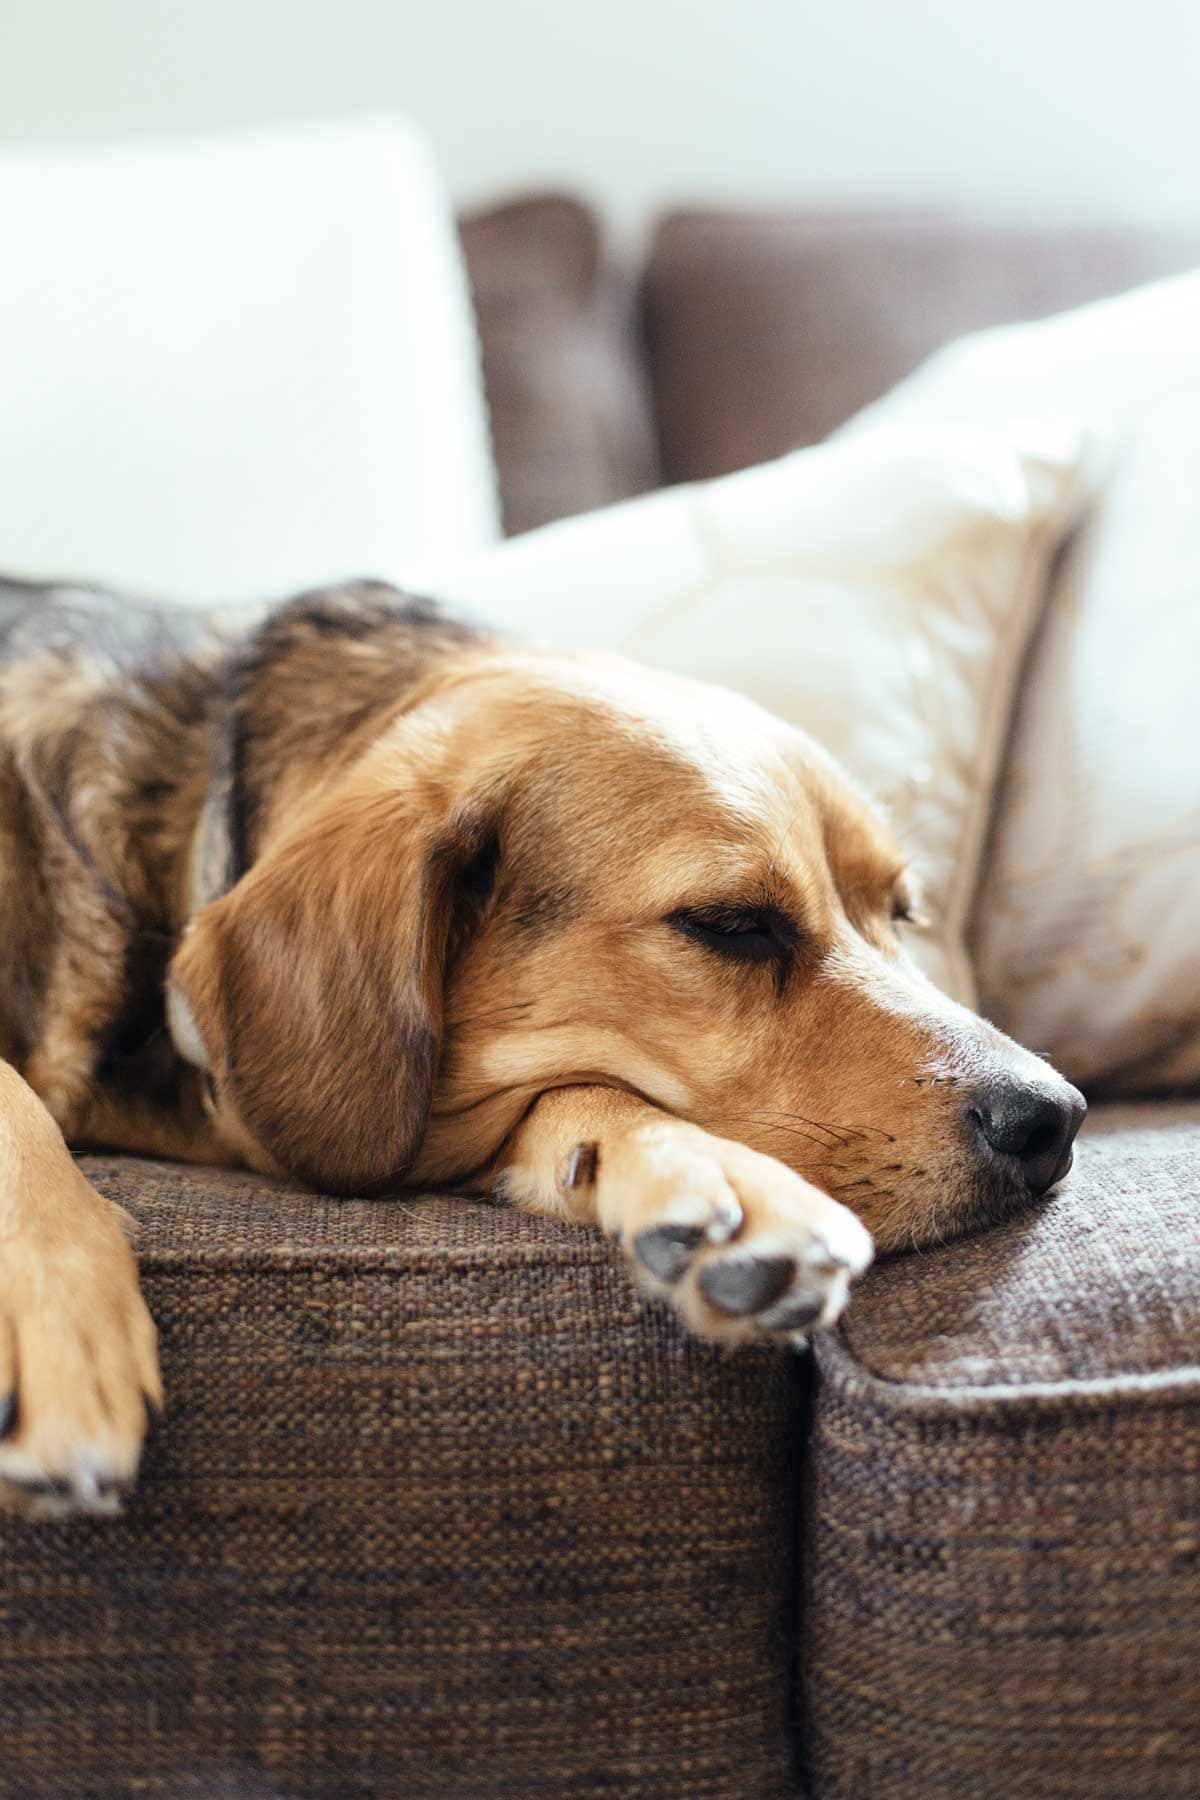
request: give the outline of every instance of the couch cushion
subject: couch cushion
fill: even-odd
[[[990,1234],[925,1257],[886,1261],[865,1277],[842,1332],[822,1347],[809,1501],[809,1592],[803,1629],[808,1751],[817,1798],[949,1800],[1003,1792],[1006,1800],[1111,1794],[1157,1800],[1194,1795],[1200,1758],[1200,1320],[1200,1103],[1095,1110],[1080,1141],[1077,1172],[1060,1196]]]
[[[1200,232],[1122,225],[985,221],[917,211],[870,212],[849,210],[824,213],[699,210],[670,214],[658,228],[645,281],[644,310],[666,481],[719,475],[820,440],[952,337],[979,327],[1045,315],[1200,262]]]
[[[108,1794],[368,1797],[644,1796],[646,1800],[777,1800],[790,1791],[783,1583],[789,1563],[788,1475],[798,1363],[772,1351],[728,1357],[684,1339],[666,1312],[638,1303],[611,1248],[597,1235],[464,1200],[328,1201],[242,1175],[92,1157],[91,1177],[139,1217],[146,1291],[161,1332],[169,1410],[125,1519],[0,1532],[0,1682],[4,1792],[45,1800]]]
[[[505,530],[511,535],[645,491],[658,483],[657,455],[645,376],[632,324],[628,285],[605,257],[595,212],[568,195],[530,195],[464,217],[460,230],[476,311]]]

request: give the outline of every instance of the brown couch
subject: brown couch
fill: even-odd
[[[867,1800],[1194,1798],[1200,1780],[1200,1100],[1093,1110],[1067,1192],[987,1237],[877,1267],[815,1358],[715,1354],[636,1298],[603,1241],[494,1206],[429,1197],[366,1204],[328,1201],[249,1178],[111,1158],[89,1160],[92,1177],[140,1218],[148,1295],[161,1327],[171,1412],[124,1521],[0,1531],[0,1795],[65,1800],[133,1795],[448,1800],[765,1800],[799,1793]],[[575,202],[547,196],[465,221],[508,527],[525,527],[671,479],[718,472],[817,438],[962,328],[1053,309],[1200,259],[1200,241],[1127,230],[978,227],[936,217],[677,215],[661,225],[638,288],[604,267],[593,217]]]

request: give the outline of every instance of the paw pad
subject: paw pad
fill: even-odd
[[[706,1235],[700,1226],[680,1223],[665,1223],[642,1231],[634,1239],[634,1252],[645,1268],[660,1281],[671,1283],[678,1281],[685,1273],[697,1248]]]
[[[756,1255],[751,1252],[729,1254],[702,1269],[699,1276],[699,1286],[706,1299],[718,1310],[730,1316],[741,1317],[761,1312],[782,1296],[790,1286],[796,1267],[790,1256]]]

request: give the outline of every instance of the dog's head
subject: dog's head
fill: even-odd
[[[902,855],[879,818],[817,745],[736,695],[620,662],[492,655],[464,668],[390,726],[349,768],[303,804],[277,809],[254,867],[226,897],[198,914],[172,969],[178,1010],[212,1070],[222,1115],[250,1158],[344,1193],[462,1177],[487,1166],[537,1095],[551,1087],[600,1082],[633,1090],[666,1110],[778,1157],[858,1211],[882,1247],[931,1241],[994,1218],[1047,1189],[1067,1171],[1084,1101],[1047,1065],[935,990],[906,954],[915,900]]]

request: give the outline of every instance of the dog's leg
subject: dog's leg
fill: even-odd
[[[634,1096],[600,1086],[555,1090],[541,1097],[505,1147],[500,1170],[503,1190],[525,1209],[599,1225],[620,1241],[641,1285],[668,1298],[691,1329],[708,1338],[734,1343],[766,1336],[799,1344],[813,1326],[832,1323],[846,1303],[850,1282],[872,1259],[871,1237],[854,1214],[779,1162],[656,1110]]]
[[[147,1400],[157,1408],[162,1401],[154,1327],[140,1295],[135,1261],[123,1228],[127,1217],[86,1182],[45,1106],[11,1066],[0,1061],[0,1508],[34,1517],[61,1517],[70,1512],[111,1513],[119,1510],[120,1492],[135,1476],[145,1430]]]

